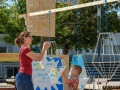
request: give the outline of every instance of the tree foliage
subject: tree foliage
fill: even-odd
[[[56,36],[55,38],[51,38],[51,40],[55,40],[60,48],[66,48],[73,47],[78,48],[78,42],[80,43],[79,45],[81,49],[83,48],[87,50],[88,48],[90,49],[94,49],[95,46],[97,41],[97,34],[98,36],[97,29],[97,6],[93,6],[95,7],[90,7],[79,9],[78,10],[79,12],[80,10],[80,14],[76,15],[77,11],[77,10],[72,10],[68,11],[60,12],[56,13]],[[16,4],[9,8],[2,2],[2,4],[0,7],[0,31],[1,31],[8,35],[4,38],[4,40],[5,42],[14,44],[14,39],[18,36],[20,32],[26,29],[25,23],[24,19],[22,19],[18,18],[18,15],[26,13],[26,0],[18,0]],[[117,19],[117,15],[114,13],[110,13],[112,14],[108,14],[108,28],[109,32],[120,32],[119,28],[120,26],[120,20]],[[104,7],[102,4],[102,16],[101,21],[102,19],[101,26],[102,32],[106,31],[105,30],[105,16]],[[39,43],[40,39],[40,37],[34,37],[33,43],[35,44]],[[60,4],[56,4],[57,8],[62,7],[69,6],[67,5]],[[94,0],[80,0],[80,3],[84,3],[89,2]],[[80,32],[80,36],[78,38],[78,32]]]

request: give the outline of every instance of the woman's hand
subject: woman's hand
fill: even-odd
[[[45,43],[44,41],[43,48],[45,50],[46,50],[51,47],[51,43],[50,43],[46,41]]]
[[[28,52],[26,55],[30,58],[34,60],[40,61],[43,60],[44,54],[45,56],[45,52],[49,47],[50,49],[51,43],[47,42],[44,42],[42,51],[41,52],[39,55],[37,55],[32,52]]]

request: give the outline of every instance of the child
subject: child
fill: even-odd
[[[63,82],[66,84],[68,84],[68,88],[70,88],[67,90],[77,90],[78,88],[79,81],[78,77],[81,73],[82,72],[82,68],[79,66],[76,65],[72,67],[71,75],[72,77],[70,79],[66,78],[65,73],[63,70],[62,76]]]

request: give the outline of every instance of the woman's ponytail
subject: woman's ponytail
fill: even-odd
[[[16,37],[14,41],[15,45],[19,46],[20,48],[21,46],[22,45],[24,44],[24,37],[26,37],[31,33],[27,31],[22,31],[24,32],[21,32],[19,36],[17,38]]]
[[[15,38],[15,42],[14,40],[15,44],[16,45],[20,47],[21,47],[21,45],[20,38]]]

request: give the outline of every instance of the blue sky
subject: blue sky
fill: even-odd
[[[13,3],[13,0],[6,0],[6,2],[9,6],[13,5],[14,1]]]

